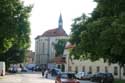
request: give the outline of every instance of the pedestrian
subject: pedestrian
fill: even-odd
[[[42,68],[41,72],[42,70],[42,77],[44,77],[44,69]]]
[[[51,76],[54,76],[55,75],[54,70],[53,68],[51,71]]]
[[[46,69],[44,73],[44,77],[47,78],[48,78],[48,69]]]
[[[34,67],[31,68],[32,72],[34,71]]]

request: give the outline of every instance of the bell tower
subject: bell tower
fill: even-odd
[[[59,17],[58,24],[58,28],[61,29],[63,28],[63,22],[61,12]]]

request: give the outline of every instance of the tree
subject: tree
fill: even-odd
[[[55,56],[62,56],[65,48],[66,42],[66,40],[65,39],[62,39],[58,40],[58,42],[54,44],[54,47],[56,52]]]
[[[85,23],[86,25],[86,21],[88,18],[84,13],[82,16],[74,19],[74,23],[72,25],[71,31],[72,31],[70,36],[71,36],[69,40],[73,46],[74,44],[75,46],[75,48],[72,48],[70,52],[70,55],[74,55],[75,60],[76,59],[78,59],[83,55],[83,51],[85,50],[81,49],[84,47],[80,47],[83,45],[80,44],[81,40],[81,34],[84,33],[85,33],[86,28]]]
[[[19,0],[4,0],[0,1],[0,12],[1,10],[0,15],[1,19],[0,20],[0,29],[1,27],[0,34],[0,40],[1,38],[0,43],[1,43],[0,46],[0,60],[5,61],[6,61],[7,64],[14,63],[19,63],[23,62],[25,57],[25,53],[30,45],[30,25],[28,19],[29,18],[32,7],[33,6],[25,6],[22,4],[24,3]]]
[[[76,54],[77,58],[83,57],[89,59],[93,60],[97,60],[103,57],[104,61],[108,61],[110,63],[119,63],[120,67],[124,66],[125,62],[125,25],[125,5],[124,7],[125,1],[123,0],[94,0],[97,2],[97,6],[94,10],[91,15],[91,17],[82,19],[81,18],[83,18],[83,16],[80,17],[80,19],[81,20],[74,20],[77,22],[73,23],[71,39],[70,40],[72,43],[76,45],[76,48],[73,49],[71,53],[72,53]],[[80,40],[79,42],[75,41],[78,37]],[[74,49],[75,50],[79,53],[78,54],[74,53]],[[78,30],[77,33],[75,28],[79,29]],[[77,24],[74,23],[78,22],[77,23]],[[79,33],[78,35],[76,34]]]
[[[19,0],[3,0],[1,1],[0,2],[0,19],[1,17],[0,22],[0,40],[1,38],[0,43],[1,43],[0,46],[0,53],[4,53],[10,49],[8,48],[11,48],[17,41],[18,36],[19,38],[19,34],[24,36],[26,35],[21,34],[26,32],[18,31],[21,30],[23,27],[23,29],[27,29],[31,30],[29,28],[25,28],[25,27],[29,27],[28,20],[29,14],[31,10],[31,7],[24,7],[23,3]],[[26,33],[28,36],[29,34],[30,30],[27,34],[27,30]]]
[[[56,59],[60,60],[61,61],[65,60],[64,59],[63,55],[65,47],[67,40],[65,39],[60,39],[57,41],[58,42],[54,44],[55,52]],[[63,72],[65,68],[63,67],[65,67],[64,64],[60,64],[62,65],[58,65],[59,70],[60,69],[60,67]]]

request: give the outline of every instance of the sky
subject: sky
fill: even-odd
[[[30,18],[29,18],[31,30],[31,45],[30,50],[35,51],[35,38],[39,35],[41,35],[46,31],[50,29],[57,28],[58,26],[58,21],[60,13],[62,14],[63,22],[63,27],[67,34],[70,34],[71,28],[71,24],[73,23],[73,19],[80,16],[84,13],[87,15],[89,15],[93,10],[96,6],[96,3],[91,0],[22,0],[24,1],[24,5],[34,4],[33,5],[33,9],[32,9]]]

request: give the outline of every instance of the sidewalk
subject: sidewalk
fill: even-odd
[[[41,77],[47,79],[55,80],[55,76],[51,76],[51,74],[48,75],[48,78],[42,77],[42,73],[41,76]]]

